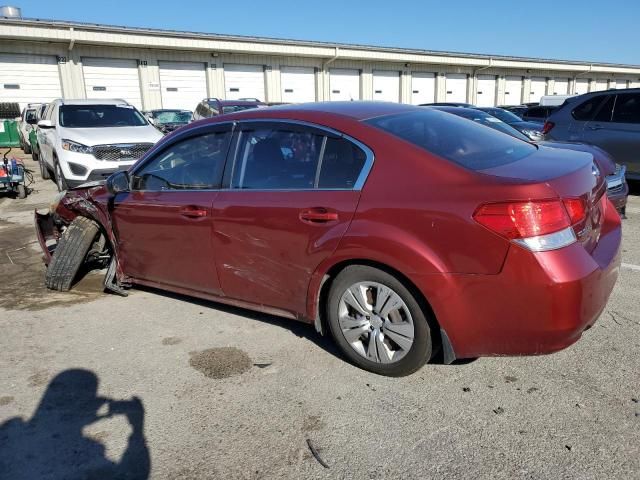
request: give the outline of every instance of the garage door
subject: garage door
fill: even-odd
[[[516,76],[507,76],[505,79],[504,105],[509,106],[516,105],[520,105],[522,102],[522,77]]]
[[[0,54],[0,102],[20,102],[21,109],[28,103],[36,102],[43,103],[51,101],[62,96],[56,57],[51,56]]]
[[[236,100],[244,98],[253,99],[257,99],[260,101],[265,101],[265,86],[264,67],[261,65],[252,65],[224,64],[225,95],[227,100]]]
[[[200,101],[207,97],[206,74],[204,63],[178,62],[172,62],[164,61],[159,63],[159,68],[161,91],[162,104],[163,108],[172,109],[185,109],[193,111]]]
[[[416,105],[435,102],[435,73],[423,73],[413,72],[411,81],[412,88],[411,103]]]
[[[112,99],[114,98],[123,99],[139,108],[142,108],[139,77],[138,72],[137,61],[128,59],[88,58],[82,58],[86,97],[89,99]]]
[[[282,102],[290,103],[303,102],[312,102],[316,100],[315,73],[314,68],[310,67],[293,67],[281,66],[281,94]]]
[[[446,102],[454,102],[463,103],[467,102],[467,74],[447,74],[445,82],[446,94]]]
[[[608,89],[608,81],[606,80],[597,80],[595,84],[595,87],[593,91],[603,91]]]
[[[379,71],[373,70],[373,100],[377,101],[398,102],[400,101],[400,72],[396,71]]]
[[[338,69],[330,69],[330,100],[335,101],[348,100],[360,100],[360,74],[359,70]]]
[[[575,85],[575,89],[574,93],[578,95],[588,93],[589,89],[589,79],[577,79]]]
[[[568,94],[569,90],[569,80],[566,78],[555,78],[553,93],[555,95],[564,95]]]
[[[496,77],[492,75],[479,75],[477,82],[477,92],[476,105],[483,107],[492,107],[496,105]]]
[[[530,95],[529,102],[539,102],[542,96],[546,95],[546,78],[542,77],[532,77],[531,82]]]
[[[625,80],[617,80],[613,86],[612,84],[612,88],[620,89],[624,89],[627,88],[627,81]]]

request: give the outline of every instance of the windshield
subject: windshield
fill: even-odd
[[[224,114],[228,113],[232,113],[244,110],[257,108],[257,105],[234,105],[230,106],[223,106],[222,109],[222,113]]]
[[[36,110],[34,109],[30,109],[26,111],[25,118],[26,121],[33,120],[37,119],[36,118]]]
[[[71,128],[123,127],[140,126],[148,125],[143,116],[133,106],[127,105],[62,105],[59,110],[59,124],[64,127]]]
[[[371,119],[366,122],[429,152],[454,162],[470,170],[482,170],[507,164],[524,158],[537,150],[535,146],[490,128],[470,122],[457,116],[430,108],[421,111],[385,116]]]
[[[503,109],[495,108],[497,109],[482,110],[487,113],[507,123],[520,122],[523,120],[513,113]]]
[[[187,123],[191,121],[192,117],[192,113],[189,111],[158,111],[153,113],[154,120],[158,123],[164,124],[169,123]]]

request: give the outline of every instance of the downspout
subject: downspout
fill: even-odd
[[[339,56],[339,48],[335,46],[335,52],[334,56],[328,59],[324,60],[322,64],[323,84],[323,89],[324,93],[328,93],[329,86],[328,77],[329,79],[328,73],[327,66],[334,62]],[[330,96],[330,91],[328,98],[323,98],[324,102],[325,101],[329,100]]]
[[[572,93],[575,94],[577,78],[578,77],[592,72],[593,64],[590,64],[589,69],[589,70],[575,74],[573,78]]]
[[[492,67],[492,57],[489,58],[489,63],[487,66],[478,68],[473,71],[473,90],[472,101],[471,103],[475,105],[477,102],[477,88],[478,82],[477,73],[481,71],[486,70]]]
[[[70,36],[70,42],[68,47],[68,51],[72,51],[74,47],[75,42],[74,33],[74,28],[72,27],[71,26],[69,30]]]

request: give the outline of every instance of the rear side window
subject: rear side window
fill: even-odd
[[[605,103],[601,106],[596,115],[593,119],[593,121],[600,122],[610,122],[612,115],[615,97],[616,96],[612,95],[607,98]]]
[[[366,122],[427,151],[472,170],[482,170],[507,164],[524,158],[537,150],[535,146],[495,130],[456,116],[425,107],[424,111],[406,113],[370,119]]]
[[[617,97],[613,114],[612,122],[640,124],[640,94],[619,94]]]
[[[240,134],[232,173],[231,188],[255,190],[276,190],[353,189],[358,187],[358,181],[368,159],[366,152],[352,142],[344,138],[326,134],[320,130],[294,125],[290,127],[279,125],[277,126],[243,130]]]
[[[605,100],[608,96],[596,96],[579,105],[572,111],[572,115],[575,120],[582,121],[587,121],[591,120],[594,116],[599,107]]]

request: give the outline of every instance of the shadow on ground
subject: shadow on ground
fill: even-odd
[[[49,384],[33,416],[27,420],[17,417],[8,420],[0,426],[0,477],[14,480],[47,478],[56,479],[120,479],[143,480],[150,476],[150,457],[144,433],[144,406],[138,397],[120,401],[98,396],[98,378],[95,373],[82,369],[69,369],[58,374]],[[124,416],[132,429],[126,447],[119,461],[107,459],[105,446],[97,439],[84,434],[83,429],[97,421],[117,416]]]

